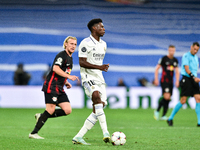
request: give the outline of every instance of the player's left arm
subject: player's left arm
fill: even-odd
[[[186,65],[184,66],[186,73],[187,71],[187,75],[188,73],[192,79],[193,78],[195,82],[198,82],[196,83],[200,82],[200,78],[194,76],[190,70],[188,65]]]
[[[73,86],[66,80],[65,85],[67,88],[68,89],[69,89]]]
[[[84,68],[91,69],[99,69],[99,70],[107,72],[109,67],[109,64],[105,64],[98,66],[100,65],[95,65],[88,62],[87,63],[87,58],[81,57],[79,57],[79,65]]]
[[[177,67],[175,67],[175,76],[176,80],[175,85],[178,89],[179,86],[179,81],[180,77],[179,68]]]

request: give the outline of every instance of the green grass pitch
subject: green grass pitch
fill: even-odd
[[[29,140],[28,135],[34,127],[35,123],[34,115],[39,112],[43,112],[44,109],[11,109],[0,108],[0,150],[72,150],[111,150],[126,149],[134,150],[132,149],[141,150],[166,150],[170,149],[177,150],[175,149],[190,150],[199,150],[199,144],[200,128],[196,126],[197,124],[197,119],[195,110],[191,109],[181,109],[175,117],[173,127],[169,127],[165,121],[157,121],[153,119],[153,109],[104,109],[106,115],[109,133],[112,133],[116,131],[121,131],[125,133],[127,140],[125,145],[121,146],[113,146],[111,143],[107,144],[102,141],[103,137],[101,129],[98,122],[96,124],[84,137],[87,142],[93,144],[89,146],[79,145],[75,145],[72,143],[72,139],[77,133],[79,131],[88,115],[91,113],[91,109],[73,109],[72,114],[62,117],[48,119],[46,123],[40,131],[39,135],[45,138],[44,140],[30,139]],[[167,113],[168,117],[172,110],[170,109]]]

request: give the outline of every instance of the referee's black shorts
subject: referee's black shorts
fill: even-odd
[[[188,96],[186,97],[190,96],[192,97],[196,94],[200,94],[199,85],[199,83],[197,83],[191,78],[184,76],[183,76],[180,82],[181,94],[180,93],[181,98],[183,96]]]

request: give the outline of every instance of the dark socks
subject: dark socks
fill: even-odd
[[[164,102],[164,98],[160,100],[157,110],[159,112],[161,108],[164,104],[163,100]]]
[[[64,111],[61,109],[56,109],[55,112],[48,118],[60,117],[61,116],[65,116],[66,115]]]
[[[46,121],[50,116],[50,115],[45,109],[44,113],[41,114],[40,118],[39,118],[37,123],[36,124],[34,130],[30,133],[33,134],[38,133],[38,132],[42,127]]]
[[[170,100],[167,100],[163,99],[163,116],[165,116],[168,110],[168,108]]]

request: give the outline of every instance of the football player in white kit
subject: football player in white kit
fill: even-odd
[[[93,127],[98,120],[99,120],[100,125],[103,133],[103,141],[107,143],[108,142],[110,142],[110,135],[107,129],[106,117],[103,108],[107,105],[106,86],[104,78],[102,74],[102,71],[108,72],[109,64],[103,64],[103,60],[106,52],[107,46],[106,42],[104,42],[100,37],[104,36],[105,30],[103,23],[101,19],[97,18],[98,19],[93,19],[87,24],[88,28],[91,32],[90,36],[82,40],[79,46],[79,56],[80,72],[82,81],[82,85],[84,88],[86,94],[92,99],[93,105],[93,111],[85,121],[83,126],[78,133],[73,139],[72,142],[75,144],[91,145],[83,140],[83,136]]]

